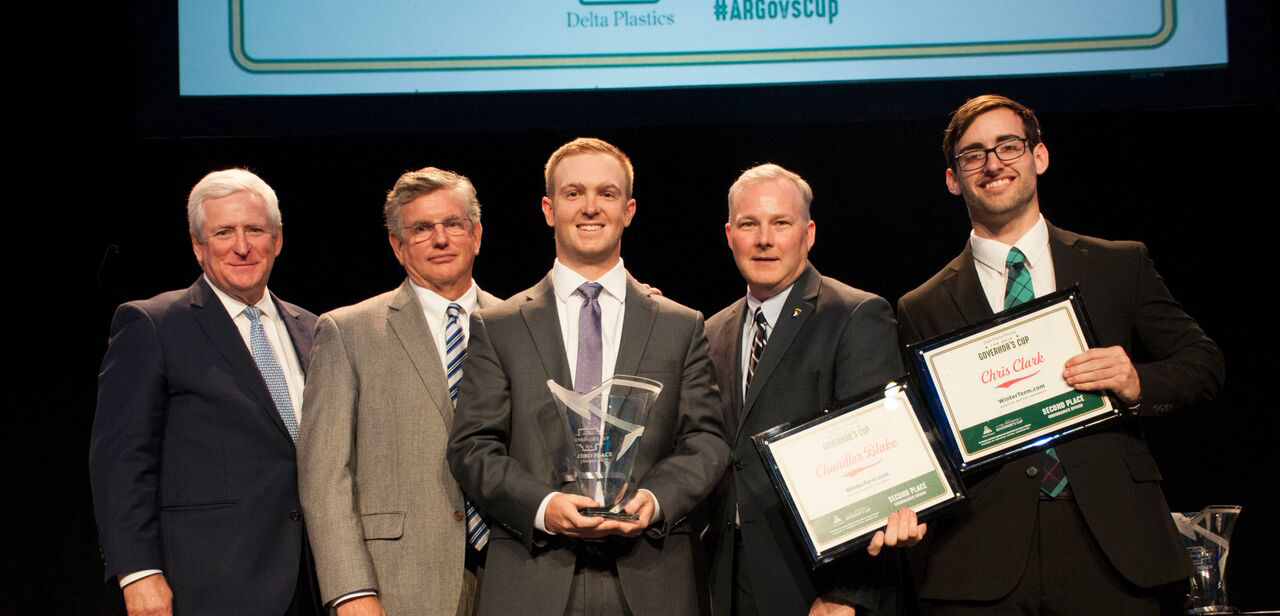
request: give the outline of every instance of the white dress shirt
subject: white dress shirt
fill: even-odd
[[[758,308],[763,308],[763,314],[768,324],[766,328],[766,336],[771,335],[773,330],[777,323],[781,312],[791,291],[795,282],[773,296],[763,301],[758,299],[748,291],[746,296],[747,308],[747,315],[743,325],[740,364],[740,371],[742,387],[742,397],[745,401],[747,385],[746,377],[755,335],[755,313]]]
[[[449,300],[428,289],[421,287],[410,281],[411,286],[422,308],[440,359],[442,367],[447,365],[445,338],[444,332],[448,319],[447,310],[449,305],[456,303],[462,308],[459,318],[464,337],[464,343],[469,340],[469,317],[477,308],[477,287],[473,280],[467,291],[456,300]]]
[[[601,369],[601,383],[614,376],[624,317],[627,282],[626,273],[622,260],[595,281],[588,280],[556,259],[551,274],[553,290],[566,357],[572,379],[576,379],[576,368],[580,312],[585,299],[576,289],[589,281],[598,283],[604,288],[597,298],[601,310],[601,336],[602,346]],[[543,499],[536,514],[534,525],[536,529],[547,532],[545,525],[545,511],[551,499],[558,492],[551,492]],[[660,510],[657,499],[648,491],[656,507],[651,522],[659,520]]]
[[[1011,246],[996,240],[981,238],[971,231],[970,242],[979,281],[994,313],[1003,312],[1008,274],[1007,257],[1012,247],[1016,247],[1024,254],[1026,270],[1030,273],[1035,297],[1041,297],[1057,290],[1047,228],[1046,220],[1041,216],[1035,225]]]
[[[265,336],[284,374],[295,417],[300,427],[302,422],[301,409],[305,381],[299,360],[285,323],[281,318],[268,290],[264,290],[263,297],[254,305],[262,311],[260,318],[263,324]],[[246,345],[252,355],[250,339],[251,329],[251,322],[243,312],[247,305],[230,296],[210,281],[206,275],[204,279],[224,306]],[[121,588],[137,580],[163,572],[158,569],[148,569],[119,577],[119,584]]]

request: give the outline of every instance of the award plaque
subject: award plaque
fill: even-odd
[[[963,487],[942,451],[940,441],[916,396],[901,379],[852,401],[844,401],[814,417],[778,426],[752,437],[781,500],[791,513],[792,525],[814,568],[827,563],[852,550],[867,546],[875,532],[884,526],[889,514],[907,506],[923,517],[964,498]]]
[[[589,392],[580,394],[548,380],[547,385],[558,407],[569,446],[565,461],[578,493],[595,500],[601,507],[579,510],[583,516],[632,521],[638,520],[639,515],[624,513],[623,508],[635,491],[631,476],[649,410],[662,390],[662,384],[656,381],[634,376],[616,375]]]
[[[952,460],[962,473],[1052,446],[1056,442],[1092,426],[1119,417],[1119,411],[1104,393],[1076,391],[1061,378],[1066,361],[1095,345],[1079,288],[1071,287],[1002,312],[992,318],[951,333],[907,346],[912,372],[930,409]]]

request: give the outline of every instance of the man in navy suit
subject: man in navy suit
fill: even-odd
[[[90,452],[90,471],[96,517],[108,576],[118,578],[129,614],[317,614],[314,577],[297,490],[295,450],[303,384],[316,316],[269,293],[265,285],[282,246],[281,218],[275,193],[261,178],[245,170],[233,169],[207,174],[192,190],[187,207],[193,252],[205,273],[188,288],[121,305],[113,317],[109,347],[102,364]]]

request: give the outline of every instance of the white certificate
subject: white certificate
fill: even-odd
[[[784,499],[790,505],[798,527],[806,537],[811,558],[817,562],[832,551],[869,536],[884,525],[889,514],[905,506],[919,513],[957,498],[958,487],[929,438],[904,388],[895,383],[877,400],[832,416],[826,416],[781,432],[776,429],[755,437]]]
[[[962,469],[975,460],[986,459],[1053,435],[1060,435],[1065,427],[1085,424],[1098,417],[1116,414],[1108,398],[1100,393],[1076,391],[1061,378],[1066,360],[1089,349],[1078,309],[1078,294],[1070,294],[1061,300],[920,353],[944,420],[938,426],[956,445]]]

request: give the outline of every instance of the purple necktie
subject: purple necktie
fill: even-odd
[[[601,308],[597,299],[603,288],[599,283],[589,282],[581,285],[577,290],[584,298],[579,315],[578,338],[575,379],[575,392],[585,393],[599,386],[602,381],[602,358],[603,352],[601,334]]]

